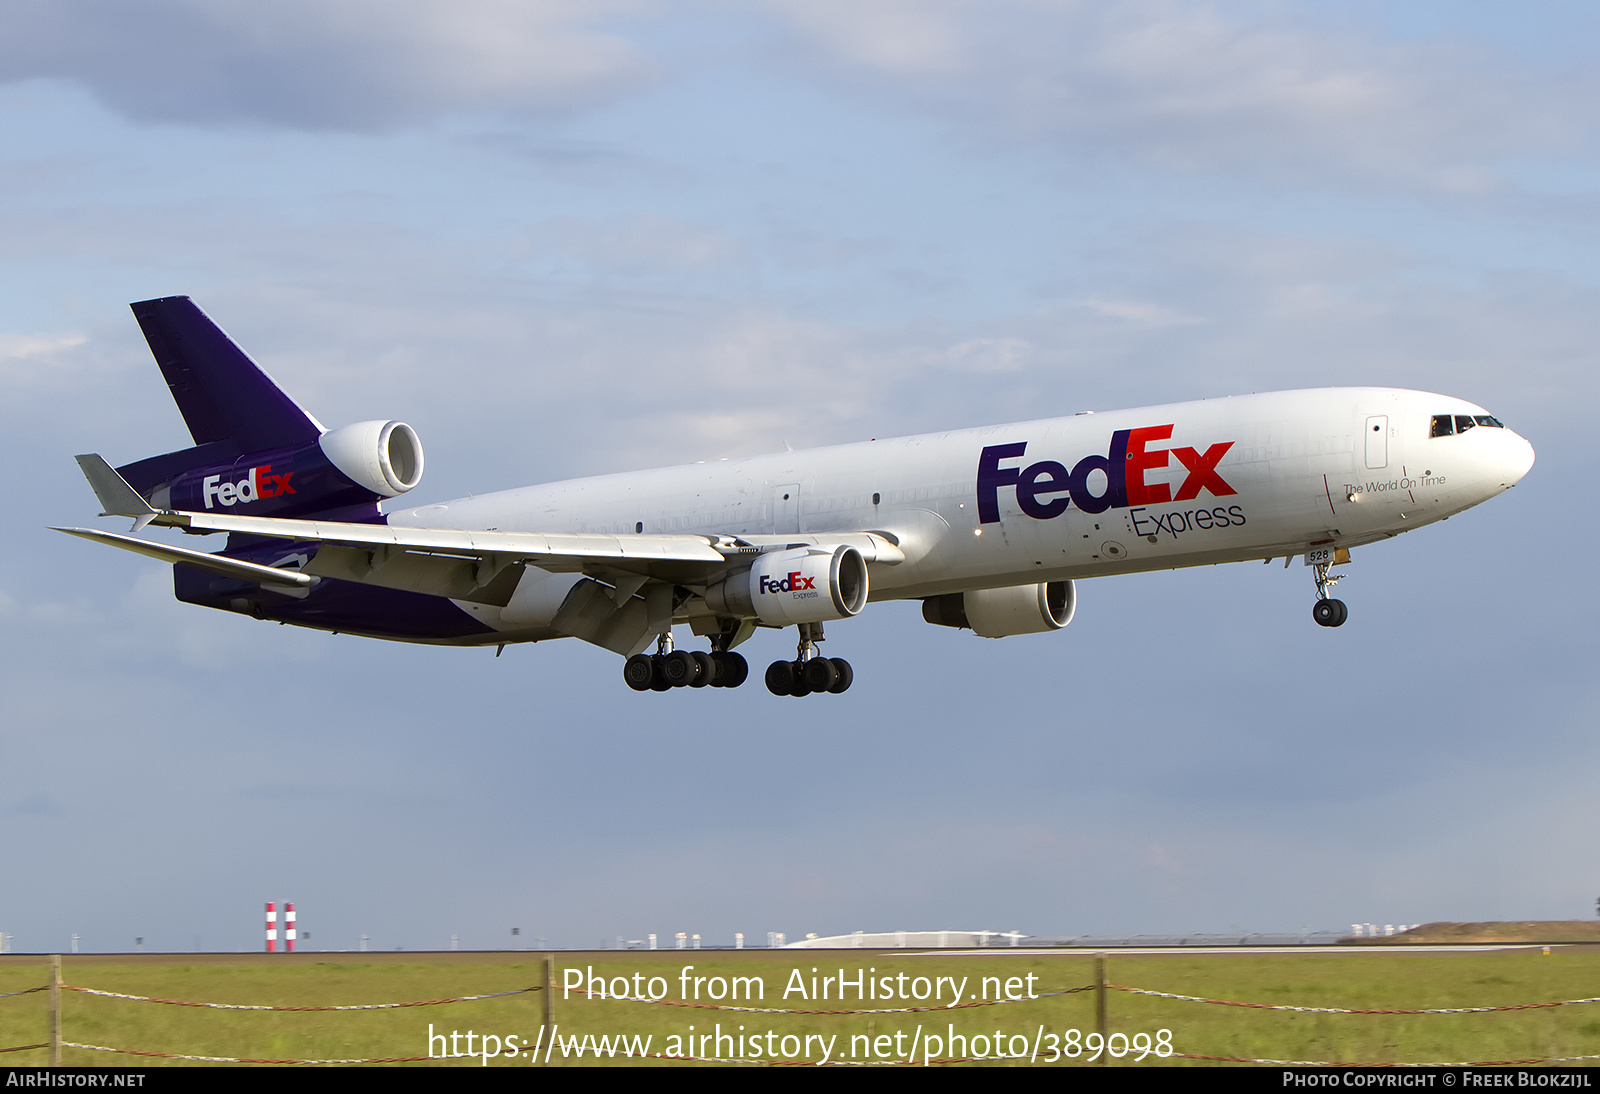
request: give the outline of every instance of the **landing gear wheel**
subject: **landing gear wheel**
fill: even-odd
[[[625,663],[623,675],[626,683],[632,690],[639,691],[650,690],[655,675],[653,661],[649,655],[637,654],[628,659]]]
[[[671,687],[679,687],[691,684],[695,679],[698,667],[690,651],[684,650],[677,650],[662,656],[659,665],[659,671]]]
[[[1343,602],[1329,595],[1342,576],[1331,573],[1331,566],[1349,562],[1349,554],[1341,549],[1332,553],[1331,558],[1325,552],[1322,557],[1327,560],[1313,563],[1313,573],[1318,599],[1313,609],[1313,618],[1320,627],[1339,627],[1348,619],[1348,609]]]
[[[848,689],[853,681],[853,670],[848,661],[841,658],[829,659],[835,671],[835,681],[828,689],[829,693],[836,694],[842,693]]]
[[[1313,609],[1313,618],[1318,625],[1325,627],[1337,627],[1343,624],[1348,618],[1348,610],[1345,604],[1338,599],[1325,599],[1318,600]]]
[[[793,676],[794,684],[789,694],[795,697],[801,697],[811,694],[814,690],[808,680],[805,672],[806,662],[797,661],[789,663]]]
[[[701,688],[715,683],[716,666],[708,652],[692,651],[691,656],[695,663],[697,671],[689,686],[696,688]]]
[[[652,668],[652,678],[649,689],[656,692],[663,692],[671,690],[673,686],[664,673],[662,663],[665,655],[659,653],[650,657]]]
[[[795,663],[784,661],[774,661],[767,669],[765,675],[765,683],[771,693],[775,695],[786,696],[794,694],[795,678]]]
[[[801,674],[810,692],[823,693],[831,691],[837,681],[837,673],[832,661],[823,657],[817,657],[802,663]]]
[[[749,676],[749,664],[743,656],[732,652],[717,652],[710,655],[719,668],[719,673],[713,681],[713,686],[734,688],[742,685]]]

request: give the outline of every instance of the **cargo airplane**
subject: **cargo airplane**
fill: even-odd
[[[920,599],[926,621],[992,638],[1060,630],[1074,618],[1077,579],[1189,566],[1303,556],[1317,587],[1312,616],[1324,628],[1343,625],[1348,609],[1329,594],[1352,550],[1457,514],[1514,486],[1534,464],[1532,445],[1479,406],[1449,396],[1382,388],[1335,388],[1268,393],[1033,421],[578,479],[385,512],[379,504],[412,490],[423,476],[423,451],[415,430],[400,421],[365,421],[328,430],[290,397],[185,296],[131,305],[195,445],[114,468],[96,454],[77,457],[107,516],[229,538],[216,553],[88,528],[58,530],[173,563],[177,599],[283,623],[394,640],[487,647],[573,636],[625,657],[624,681],[636,691],[743,684],[749,665],[735,649],[761,628],[797,628],[797,657],[772,662],[764,681],[775,695],[845,692],[854,677],[848,661],[819,654],[824,624],[853,618],[872,600]],[[706,651],[675,646],[675,626],[707,641]]]

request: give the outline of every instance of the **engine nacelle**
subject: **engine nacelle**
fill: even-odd
[[[831,549],[826,547],[802,547],[762,554],[748,569],[740,569],[707,589],[705,598],[709,607],[720,615],[757,619],[763,623],[776,626],[832,621],[858,615],[868,600],[868,581],[866,563],[859,549],[846,545]]]
[[[1059,630],[1070,624],[1075,613],[1076,599],[1074,581],[1033,584],[1006,588],[978,590],[933,597],[923,600],[923,615],[927,622],[938,625],[970,629],[979,636],[994,638]]]
[[[159,508],[291,517],[336,514],[343,519],[372,519],[378,514],[374,502],[406,492],[419,483],[423,468],[423,451],[416,433],[408,424],[394,421],[370,421],[344,426],[297,445],[244,454],[221,463],[204,459],[210,445],[141,462],[153,466],[171,460],[193,463],[165,482],[144,479],[134,484]]]
[[[325,432],[318,438],[318,445],[331,464],[357,484],[383,497],[393,497],[408,491],[420,483],[424,463],[422,447],[415,431],[402,421],[374,421],[355,423]]]

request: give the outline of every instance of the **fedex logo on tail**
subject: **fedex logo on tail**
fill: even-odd
[[[214,509],[214,501],[226,506],[257,501],[261,499],[296,493],[289,481],[295,472],[271,473],[273,467],[269,464],[250,468],[246,477],[236,482],[222,482],[220,474],[204,477],[202,491],[205,509]]]
[[[1039,520],[1060,516],[1072,503],[1085,513],[1098,514],[1106,510],[1196,499],[1203,489],[1217,498],[1237,494],[1216,469],[1234,441],[1212,444],[1203,453],[1192,447],[1151,448],[1152,443],[1171,439],[1174,426],[1169,424],[1113,432],[1109,455],[1090,455],[1078,461],[1069,471],[1064,464],[1046,459],[1026,466],[1001,466],[1025,456],[1027,441],[985,447],[981,451],[977,474],[977,503],[980,523],[999,522],[999,490],[1014,487],[1017,505],[1025,515]],[[1169,467],[1173,458],[1188,471],[1175,493],[1169,483],[1146,483],[1145,472]],[[1091,483],[1090,476],[1101,471],[1103,482]]]

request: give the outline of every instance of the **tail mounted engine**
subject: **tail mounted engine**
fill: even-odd
[[[409,491],[421,481],[423,454],[419,438],[411,426],[393,420],[357,423],[326,432],[308,443],[248,453],[224,463],[206,463],[182,470],[169,480],[150,482],[148,476],[138,476],[139,463],[119,470],[156,508],[291,517],[340,513],[354,517],[359,509],[376,514],[375,502]]]
[[[308,444],[250,453],[226,464],[202,466],[185,471],[152,493],[153,506],[194,511],[235,511],[252,515],[295,516],[353,509],[404,493],[420,482],[424,455],[415,431],[403,422],[371,421],[330,430]]]
[[[345,520],[378,520],[377,501],[404,493],[420,482],[424,452],[416,433],[408,424],[392,421],[367,421],[329,430],[303,409],[186,296],[135,302],[133,311],[196,445],[117,468],[124,480],[158,509],[243,512],[252,515],[301,517],[315,514]]]
[[[1043,583],[997,589],[978,590],[932,597],[923,601],[924,621],[937,625],[969,629],[979,636],[994,638],[1059,630],[1068,625],[1074,616],[1076,604],[1075,582],[1066,581]]]

